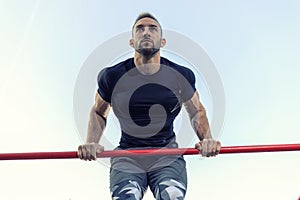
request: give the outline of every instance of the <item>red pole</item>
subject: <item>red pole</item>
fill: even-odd
[[[1,153],[0,156],[0,160],[25,160],[42,159],[63,159],[78,158],[77,153],[78,152],[72,151],[68,152],[34,152],[16,153]]]
[[[101,152],[97,157],[100,158],[108,157],[137,156],[144,155],[142,156],[161,155],[190,155],[199,154],[199,150],[192,148],[181,148],[167,149],[161,148],[163,149],[147,149],[125,150],[109,150]],[[277,144],[273,145],[261,145],[239,146],[226,146],[221,148],[220,154],[237,153],[250,153],[267,152],[290,151],[300,151],[300,144]],[[21,160],[44,159],[67,159],[78,158],[76,151],[71,151],[67,152],[39,152],[17,153],[0,153],[0,160]]]

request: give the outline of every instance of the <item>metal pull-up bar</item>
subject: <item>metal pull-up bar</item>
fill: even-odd
[[[120,150],[110,150],[104,151],[97,155],[97,158],[114,157],[122,157],[143,156],[166,155],[191,155],[200,154],[199,150],[192,148],[160,148],[158,149],[142,149]],[[248,153],[269,152],[292,151],[300,151],[300,144],[275,144],[271,145],[260,145],[238,146],[229,146],[221,147],[220,154],[241,153]],[[77,151],[67,151],[63,152],[36,152],[14,153],[0,153],[0,160],[21,160],[44,159],[71,159],[78,158]]]

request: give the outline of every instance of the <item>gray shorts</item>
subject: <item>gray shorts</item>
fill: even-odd
[[[135,157],[119,157],[111,159],[110,180],[110,188],[112,196],[112,199],[129,200],[138,200],[142,199],[148,187],[148,186],[157,200],[183,200],[186,194],[187,182],[186,163],[183,156],[139,156]]]

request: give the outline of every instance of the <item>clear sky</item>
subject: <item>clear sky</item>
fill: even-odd
[[[259,0],[247,1],[236,0],[222,1],[204,1],[200,0],[174,1],[97,0],[84,1],[74,0],[25,0],[0,0],[0,152],[53,151],[74,151],[81,142],[81,129],[74,118],[74,93],[82,67],[87,59],[95,49],[119,34],[130,31],[133,21],[140,12],[148,11],[154,14],[162,24],[164,29],[175,31],[189,38],[203,48],[214,64],[222,81],[225,97],[225,119],[220,133],[216,133],[224,146],[236,145],[300,143],[299,113],[300,91],[300,1]],[[300,152],[282,152],[276,153],[221,155],[215,158],[203,159],[197,156],[186,156],[189,180],[189,186],[186,200],[200,199],[217,200],[221,199],[240,200],[266,199],[279,200],[287,199],[296,200],[300,195]],[[65,200],[110,199],[107,161],[85,162],[78,160],[44,160],[40,161],[0,161],[0,199],[9,200],[30,199]],[[214,106],[211,102],[207,91],[204,86],[199,92],[208,109],[208,116],[212,116]],[[106,130],[105,135],[117,145],[118,129],[112,126]],[[92,95],[89,102],[82,102],[86,113],[94,101]],[[154,199],[149,191],[144,199]],[[87,116],[82,116],[82,121],[87,120]],[[116,120],[110,117],[111,125]],[[128,39],[121,45],[128,45]],[[96,82],[94,77],[86,77]],[[191,130],[185,134],[194,134]]]

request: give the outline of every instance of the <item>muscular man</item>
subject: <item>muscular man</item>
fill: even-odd
[[[221,146],[220,142],[213,139],[211,133],[205,109],[201,103],[195,85],[195,76],[191,70],[160,56],[160,48],[165,46],[166,40],[162,35],[162,27],[156,18],[149,13],[142,13],[136,20],[132,29],[132,37],[129,44],[135,50],[134,57],[102,70],[98,77],[98,90],[95,98],[95,102],[90,113],[86,143],[78,147],[78,156],[84,160],[95,160],[97,154],[105,149],[99,143],[106,125],[106,120],[111,106],[120,123],[121,129],[121,137],[118,149],[153,148],[177,148],[176,136],[173,130],[173,123],[183,104],[189,115],[191,123],[199,139],[195,147],[200,150],[201,154],[206,157],[215,156],[219,153]],[[137,157],[120,157],[111,159],[110,184],[112,199],[129,200],[141,200],[148,186],[157,200],[181,200],[185,197],[187,186],[187,177],[185,161],[183,156],[154,156],[146,157],[141,156]]]

